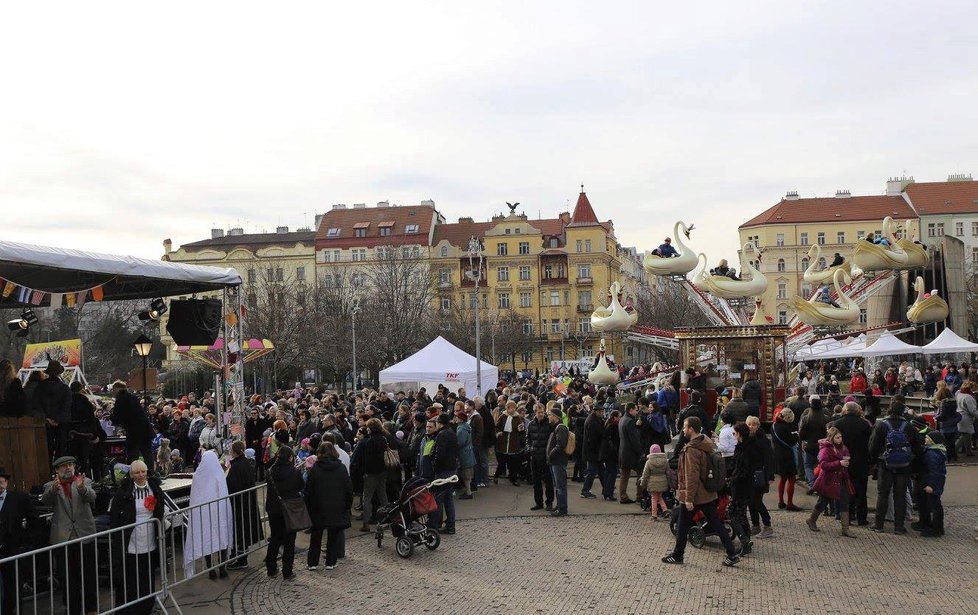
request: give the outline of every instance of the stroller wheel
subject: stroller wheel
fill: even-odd
[[[677,533],[678,520],[679,516],[678,509],[672,509],[670,516],[670,530],[674,537]]]
[[[395,548],[398,555],[403,558],[410,558],[414,550],[414,545],[411,539],[405,536],[398,538],[396,542]]]
[[[375,536],[378,548],[382,547],[383,538],[384,532],[378,529],[375,533]]]
[[[706,541],[706,537],[704,529],[696,524],[690,527],[688,534],[688,540],[691,545],[696,548],[703,548]]]
[[[423,543],[426,548],[433,551],[439,547],[441,542],[440,533],[435,529],[427,529],[422,536]]]

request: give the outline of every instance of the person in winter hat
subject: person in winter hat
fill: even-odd
[[[649,450],[649,454],[639,481],[639,489],[647,489],[651,495],[651,502],[650,511],[656,521],[662,516],[668,514],[669,510],[662,496],[663,492],[668,491],[668,480],[667,476],[668,462],[667,457],[658,444],[652,444]]]
[[[946,465],[947,455],[944,438],[940,432],[931,431],[926,435],[924,452],[922,456],[923,467],[919,476],[923,486],[923,492],[919,506],[919,521],[911,524],[911,528],[920,532],[921,536],[928,537],[940,537],[944,535],[944,512],[941,500],[946,480],[947,470]]]

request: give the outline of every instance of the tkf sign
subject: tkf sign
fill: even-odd
[[[446,373],[445,380],[445,381],[452,382],[456,382],[460,381],[460,374],[458,373]]]

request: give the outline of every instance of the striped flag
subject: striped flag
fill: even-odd
[[[31,293],[31,289],[24,287],[19,287],[17,291],[17,301],[20,303],[28,303]]]
[[[34,290],[31,297],[30,301],[32,305],[38,306],[42,303],[45,293],[38,290]]]

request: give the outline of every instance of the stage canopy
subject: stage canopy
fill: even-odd
[[[978,351],[978,344],[970,342],[960,337],[949,328],[945,328],[943,332],[935,339],[923,347],[923,354],[927,355],[940,354],[949,354],[973,352]]]
[[[54,301],[56,305],[70,305],[87,300],[122,300],[177,296],[218,290],[243,283],[240,275],[234,270],[115,255],[109,255],[77,250],[0,241],[0,308],[9,308],[23,305],[48,306]]]
[[[225,345],[223,337],[217,339],[212,346],[176,346],[176,352],[212,369],[221,369],[223,353]],[[232,353],[240,353],[245,363],[249,362],[273,352],[275,348],[273,343],[267,339],[252,338],[247,340],[237,349],[233,347],[227,350]]]
[[[866,357],[909,355],[910,354],[918,354],[923,351],[920,347],[908,344],[900,340],[888,331],[884,331],[875,342],[862,351],[861,356]]]
[[[476,395],[476,358],[439,336],[426,346],[410,357],[380,372],[380,385],[383,390],[391,391],[426,388],[431,396],[439,384],[443,384],[451,391],[455,391],[460,387],[464,387],[468,398]],[[481,365],[481,389],[483,393],[489,389],[495,387],[498,381],[498,368],[482,360]]]

